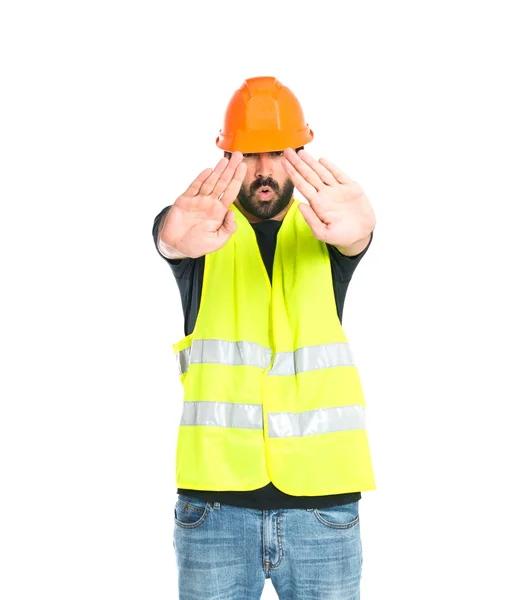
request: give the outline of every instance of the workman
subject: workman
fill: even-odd
[[[178,198],[155,217],[153,235],[157,249],[171,267],[180,292],[184,316],[184,337],[172,345],[184,391],[176,453],[176,497],[173,537],[180,599],[259,600],[266,578],[270,578],[280,600],[332,598],[358,600],[363,559],[359,519],[361,491],[376,490],[365,424],[365,403],[358,371],[341,322],[345,295],[353,273],[372,241],[375,217],[369,201],[359,184],[326,158],[314,159],[304,147],[314,139],[296,95],[275,77],[247,78],[230,100],[216,144],[225,153],[214,168],[204,169]],[[296,187],[306,202],[293,196]]]

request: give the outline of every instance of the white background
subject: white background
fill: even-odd
[[[316,138],[306,148],[316,157],[327,156],[364,187],[378,218],[373,243],[355,273],[347,295],[343,322],[362,378],[367,405],[367,425],[378,490],[364,493],[360,504],[364,562],[361,598],[412,600],[479,598],[518,599],[517,542],[519,527],[517,481],[518,323],[516,220],[518,201],[518,42],[512,2],[462,2],[458,1],[193,3],[148,1],[28,2],[3,2],[0,15],[1,105],[1,173],[2,355],[0,595],[5,599],[178,598],[172,543],[176,438],[182,398],[171,344],[184,335],[180,298],[171,270],[153,246],[151,232],[154,216],[177,197],[203,168],[215,165],[223,153],[214,145],[228,100],[247,76],[274,75],[297,95]],[[269,579],[262,597],[277,598]]]

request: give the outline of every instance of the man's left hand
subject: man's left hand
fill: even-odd
[[[357,182],[353,180],[327,159],[321,157],[318,162],[306,150],[300,150],[297,154],[291,147],[284,150],[283,166],[294,185],[308,201],[309,205],[300,202],[299,208],[316,238],[323,242],[343,248],[348,248],[368,237],[374,228],[376,222],[373,210],[367,197]]]

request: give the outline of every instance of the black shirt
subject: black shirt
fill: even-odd
[[[320,508],[357,501],[362,497],[360,492],[336,494],[321,496],[292,496],[281,491],[271,482],[264,487],[250,491],[213,491],[178,488],[176,493],[193,496],[209,501],[217,501],[221,503],[264,510],[278,508]],[[155,218],[153,226],[153,237],[157,250],[170,266],[179,288],[184,316],[184,332],[186,336],[193,332],[200,304],[205,259],[204,255],[198,258],[170,259],[163,256],[157,248],[158,234],[162,217],[168,212],[171,205],[164,208]],[[358,255],[353,257],[342,255],[335,246],[327,244],[330,256],[333,285],[338,316],[342,324],[342,314],[347,288],[356,267],[372,242],[372,234],[368,246]],[[250,224],[255,231],[258,244],[269,277],[272,283],[272,271],[277,235],[283,221],[267,220]]]

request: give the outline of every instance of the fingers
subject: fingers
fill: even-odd
[[[354,183],[354,181],[350,178],[340,169],[327,159],[322,158],[318,161],[323,165],[332,173],[336,180],[340,183]]]
[[[283,159],[283,165],[294,185],[303,195],[309,202],[313,202],[316,200],[317,194],[316,188],[308,183],[306,179],[296,171],[292,164],[285,159]],[[323,186],[322,181],[320,186]]]
[[[215,194],[217,198],[225,189],[232,178],[236,167],[243,159],[243,155],[239,152],[233,152],[230,160],[224,157],[218,163],[214,170],[210,168],[204,169],[191,184],[183,195],[189,197],[193,197],[198,194],[205,195]]]
[[[334,176],[332,172],[326,168],[326,165],[322,164],[314,158],[305,150],[301,150],[297,155],[299,157],[315,171],[323,182],[328,185],[332,185],[338,183]]]
[[[211,168],[204,169],[190,185],[184,193],[184,196],[192,197],[196,195],[199,191],[202,185],[212,172]]]
[[[243,159],[243,155],[239,152],[234,152],[225,170],[219,178],[214,187],[211,193],[215,198],[219,198],[219,197],[225,190],[233,178],[235,174],[236,169]]]
[[[326,187],[325,183],[317,172],[306,162],[302,160],[295,151],[288,147],[284,152],[284,156],[283,165],[292,167],[292,172],[296,172],[318,191]],[[306,153],[302,150],[300,154],[305,155],[306,161],[314,160],[315,163],[319,164]],[[332,181],[331,174],[329,172],[327,178],[330,182]]]
[[[222,174],[226,169],[230,161],[225,157],[220,160],[211,174],[204,182],[201,187],[199,193],[200,195],[207,196],[211,194],[217,182]]]
[[[220,200],[222,205],[227,209],[233,203],[237,196],[239,192],[244,178],[247,171],[247,165],[242,161],[237,167],[234,173],[233,177]]]

